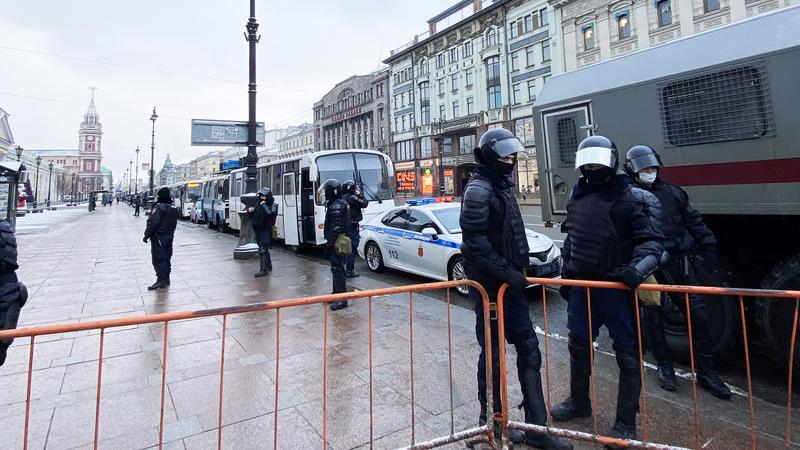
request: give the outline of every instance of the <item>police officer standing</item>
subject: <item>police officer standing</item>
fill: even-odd
[[[258,190],[257,193],[259,200],[259,204],[248,209],[259,250],[260,258],[260,270],[255,275],[256,278],[268,275],[272,270],[271,256],[269,251],[272,235],[272,230],[275,224],[279,206],[275,204],[272,189],[265,187]]]
[[[511,180],[518,155],[525,157],[525,151],[518,138],[506,129],[498,128],[484,132],[474,153],[478,164],[464,191],[460,220],[463,236],[462,250],[466,275],[483,285],[492,301],[496,301],[499,287],[507,282],[510,286],[504,298],[506,339],[516,348],[518,374],[523,396],[525,422],[540,425],[546,425],[546,412],[540,372],[541,362],[538,340],[533,328],[523,290],[528,283],[522,271],[529,263],[529,251],[523,220],[512,189],[514,184]],[[481,406],[480,424],[487,423],[487,397],[486,362],[483,305],[481,296],[474,289],[470,289],[470,296],[474,303],[476,316],[476,336],[481,348],[477,372],[479,401]],[[548,435],[512,430],[509,437],[513,443],[525,442],[537,448],[556,449],[572,449],[571,445]],[[492,337],[493,408],[496,412],[501,409],[497,323],[491,322]]]
[[[326,216],[324,226],[324,236],[326,240],[325,255],[330,262],[333,282],[333,294],[346,292],[345,257],[337,254],[334,247],[334,243],[340,234],[348,235],[348,224],[347,203],[342,197],[342,186],[336,179],[327,179],[318,190],[318,194],[326,206]],[[331,303],[330,309],[334,311],[348,307],[347,301],[338,301]]]
[[[179,216],[179,212],[173,205],[169,189],[164,187],[157,191],[157,201],[148,218],[143,240],[146,244],[151,239],[151,253],[152,261],[157,277],[156,283],[147,287],[150,291],[170,286],[171,258],[173,251],[173,244],[174,234]]]
[[[639,186],[651,192],[660,200],[662,209],[661,229],[665,236],[665,246],[671,258],[662,271],[655,274],[661,284],[698,285],[698,279],[692,262],[699,256],[703,261],[703,265],[711,272],[719,272],[719,262],[716,251],[717,243],[713,234],[704,223],[699,212],[689,205],[687,193],[676,185],[663,181],[658,175],[662,164],[659,154],[649,146],[637,145],[628,151],[624,167],[626,172]],[[690,293],[689,302],[694,347],[697,363],[697,380],[699,385],[718,398],[729,399],[732,393],[717,375],[713,364],[713,343],[708,327],[708,314],[703,296]],[[657,363],[659,384],[664,390],[673,391],[678,387],[673,366],[668,353],[661,306],[650,306],[642,309],[646,330]],[[686,316],[686,303],[683,294],[669,293],[669,297],[677,308]]]
[[[141,201],[140,195],[137,194],[137,195],[133,197],[133,205],[135,209],[134,214],[134,216],[138,216],[140,215],[140,211]]]
[[[14,233],[8,221],[4,219],[0,223],[0,330],[8,330],[16,328],[21,309],[27,301],[28,295],[26,286],[18,280],[15,272],[18,268],[17,257],[17,245]],[[6,358],[7,349],[14,339],[2,339],[0,343],[0,366],[2,366]]]
[[[663,235],[657,225],[658,202],[653,195],[633,186],[627,176],[617,173],[618,159],[616,146],[605,136],[593,136],[583,140],[578,147],[575,165],[582,175],[573,189],[562,230],[567,234],[562,251],[564,266],[562,274],[565,278],[588,280],[620,281],[633,289],[656,270],[663,253]],[[568,302],[568,317],[570,365],[570,396],[550,411],[556,422],[591,416],[592,407],[589,396],[590,378],[590,350],[601,325],[606,326],[612,339],[619,371],[618,393],[615,423],[607,435],[615,438],[630,439],[635,437],[637,412],[640,393],[640,361],[638,355],[638,343],[631,292],[615,289],[591,288],[591,337],[588,330],[589,318],[586,289],[564,287],[559,291]]]
[[[362,210],[368,206],[369,202],[366,200],[357,184],[353,180],[348,180],[342,183],[344,198],[348,205],[348,219],[349,230],[348,235],[352,243],[352,253],[346,257],[346,278],[354,278],[360,276],[354,272],[354,265],[358,247],[360,240],[360,222],[363,218]]]

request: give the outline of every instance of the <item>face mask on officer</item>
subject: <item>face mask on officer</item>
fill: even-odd
[[[497,171],[500,175],[507,176],[511,175],[513,173],[517,158],[516,159],[516,154],[514,154],[504,157],[499,157],[496,162],[496,167]]]
[[[588,164],[581,167],[582,174],[590,185],[600,185],[604,184],[610,180],[610,169],[604,166],[597,164]]]
[[[654,183],[657,178],[657,171],[650,172],[646,172],[643,171],[638,174],[639,181],[648,185]]]

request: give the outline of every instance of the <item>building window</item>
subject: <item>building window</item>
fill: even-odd
[[[704,0],[704,8],[706,13],[720,9],[720,4],[719,0]]]
[[[521,86],[518,82],[518,84],[514,84],[512,87],[512,103],[515,104],[519,104],[521,100]]]
[[[430,122],[430,105],[426,105],[421,107],[421,120],[422,120],[421,124],[424,125],[428,125]]]
[[[488,97],[488,105],[489,109],[497,109],[501,108],[502,103],[501,96],[501,89],[499,85],[495,86],[490,86],[487,91]]]
[[[408,129],[407,126],[407,115],[403,115],[401,118],[402,131],[406,131]]]
[[[497,38],[496,31],[494,28],[490,28],[487,32],[486,37],[487,47],[492,47],[496,45],[497,45]]]
[[[467,115],[470,115],[474,113],[474,98],[472,97],[467,97]]]
[[[460,113],[459,102],[457,101],[453,101],[452,104],[453,118],[457,118],[460,117]]]
[[[549,21],[547,9],[545,8],[546,9],[541,9],[540,8],[539,13],[541,20],[541,26],[545,26],[549,24]]]
[[[424,159],[432,157],[432,153],[431,138],[429,137],[422,137],[420,140],[420,150],[421,148],[420,158]]]
[[[395,132],[399,132],[400,131],[399,124],[399,117],[395,117],[394,120],[394,130]],[[346,140],[346,137],[345,138]]]
[[[419,87],[420,93],[420,100],[423,101],[427,101],[430,99],[430,95],[429,82],[422,82],[424,83],[420,83]]]
[[[537,29],[541,26],[539,13],[538,12],[534,12],[531,16],[532,20],[533,29]]]
[[[531,31],[534,29],[533,24],[533,19],[532,15],[526,15],[524,19],[524,32],[526,33]]]
[[[458,90],[459,86],[459,78],[457,73],[452,75],[451,76],[451,89],[454,91]]]
[[[383,108],[379,108],[378,111],[378,115],[379,121],[383,121],[384,117],[384,112]]]
[[[414,158],[413,151],[413,140],[408,140],[406,141],[398,142],[395,144],[396,154],[396,160],[399,161],[410,160]]]
[[[452,138],[447,137],[442,139],[441,144],[442,148],[441,149],[441,153],[444,155],[451,155],[452,153]]]
[[[519,51],[515,51],[511,53],[511,71],[515,71],[515,70],[519,69]]]
[[[535,81],[531,80],[527,82],[528,96],[528,100],[531,102],[535,101],[536,97],[536,90]]]
[[[459,141],[460,147],[460,154],[468,154],[472,153],[475,147],[475,135],[467,135],[459,137],[460,143]]]
[[[458,50],[455,46],[449,50],[449,60],[450,64],[456,63],[458,60]]]
[[[532,45],[526,48],[526,59],[527,67],[531,67],[534,66],[535,62],[534,57],[534,45]]]
[[[429,67],[428,60],[424,59],[419,62],[418,68],[419,66],[419,74],[421,75],[425,75],[429,73]]]
[[[462,54],[464,58],[471,57],[473,54],[473,45],[472,41],[468,41],[463,44],[463,49]]]
[[[488,58],[486,61],[487,71],[487,80],[498,80],[499,82],[500,76],[500,70],[499,57],[497,56]]]
[[[380,138],[381,142],[384,142],[385,140],[385,127],[381,126],[380,129]]]
[[[542,61],[543,63],[549,61],[550,61],[551,57],[550,52],[550,47],[549,40],[544,40],[541,45],[542,53]]]
[[[659,24],[661,27],[672,24],[671,0],[660,0],[656,5]]]
[[[465,72],[465,86],[469,87],[473,85],[473,70],[472,68],[468,68]]]
[[[587,25],[582,28],[583,39],[584,45],[584,50],[590,50],[594,48],[595,44],[593,29],[593,25]]]
[[[438,69],[442,69],[445,65],[445,54],[443,53],[438,55],[437,54],[437,59],[436,68]]]
[[[438,91],[439,95],[444,95],[445,93],[445,80],[446,79],[442,78],[438,80]]]
[[[617,19],[618,39],[624,39],[630,37],[631,35],[629,16],[629,13],[626,11],[617,15]]]
[[[439,119],[443,120],[446,119],[446,108],[444,104],[440,104],[442,105],[439,105]]]
[[[518,37],[518,21],[514,21],[509,24],[510,31],[510,38],[512,39]]]

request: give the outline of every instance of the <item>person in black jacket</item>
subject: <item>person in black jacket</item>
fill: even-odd
[[[579,144],[575,165],[582,175],[573,189],[562,230],[566,235],[562,252],[564,263],[563,278],[587,280],[621,281],[632,290],[656,270],[664,254],[663,235],[659,228],[659,202],[652,194],[631,185],[629,177],[617,173],[618,163],[617,148],[609,138],[596,135],[585,139]],[[616,419],[607,436],[623,439],[634,439],[636,430],[636,415],[640,393],[640,362],[638,352],[638,338],[631,293],[623,290],[591,288],[591,335],[588,329],[590,321],[586,288],[560,288],[561,296],[568,300],[568,317],[570,365],[570,396],[563,402],[551,409],[551,416],[558,421],[590,416],[592,409],[589,395],[590,379],[590,350],[601,326],[606,326],[612,339],[619,373]]]
[[[268,275],[272,270],[271,256],[269,250],[272,234],[272,230],[275,224],[279,206],[275,204],[273,194],[270,188],[265,187],[258,190],[259,204],[248,209],[259,250],[260,258],[260,271],[255,274],[256,278]]]
[[[368,206],[370,201],[366,200],[357,184],[353,180],[348,180],[341,184],[344,194],[344,198],[347,203],[349,208],[348,219],[349,230],[348,234],[352,243],[352,253],[346,257],[346,278],[354,278],[360,276],[354,272],[355,260],[360,239],[360,222],[363,218],[362,210]]]
[[[324,236],[326,240],[325,255],[330,262],[333,282],[333,293],[341,293],[346,292],[345,257],[337,255],[334,248],[334,243],[340,234],[348,234],[348,224],[347,203],[342,197],[342,186],[336,179],[328,179],[320,186],[318,193],[326,207],[326,216],[324,226]],[[330,309],[335,311],[347,307],[347,301],[337,301],[330,304]]]
[[[459,224],[462,230],[462,251],[466,276],[484,286],[492,302],[496,301],[500,286],[507,282],[510,286],[504,297],[505,337],[516,349],[518,374],[523,397],[522,405],[527,423],[545,425],[547,420],[540,373],[541,355],[523,291],[528,284],[523,271],[529,264],[529,250],[523,220],[512,189],[514,184],[511,180],[518,155],[525,156],[525,150],[518,138],[506,129],[496,128],[483,134],[474,153],[478,164],[472,177],[465,187]],[[476,336],[481,348],[477,369],[478,396],[481,407],[479,419],[481,424],[487,424],[487,388],[483,301],[478,292],[470,289],[476,315]],[[572,449],[571,445],[549,435],[511,430],[509,437],[513,443],[525,442],[537,448],[556,449]],[[493,411],[501,410],[497,321],[491,321],[492,338]],[[495,426],[496,434],[501,431]]]
[[[152,261],[157,277],[156,283],[148,287],[148,291],[170,286],[171,259],[173,251],[173,244],[174,234],[179,216],[178,210],[174,207],[170,193],[169,188],[163,187],[157,191],[157,201],[148,218],[143,240],[144,244],[151,240],[151,253]]]
[[[134,214],[134,216],[138,216],[140,215],[140,211],[141,201],[140,195],[137,195],[133,197],[133,205],[135,209]]]
[[[17,261],[17,245],[14,233],[8,221],[2,220],[0,224],[0,330],[8,330],[16,328],[21,310],[27,301],[28,295],[26,286],[17,279],[16,271],[19,267]],[[5,363],[7,349],[12,343],[14,339],[2,339],[0,343],[0,367]]]
[[[699,212],[689,204],[687,192],[675,185],[664,181],[658,176],[662,165],[660,155],[649,146],[637,145],[628,150],[624,167],[627,174],[640,186],[658,197],[662,207],[661,227],[666,237],[665,246],[671,258],[661,272],[656,273],[657,280],[662,284],[699,285],[693,262],[699,257],[706,270],[712,273],[719,273],[719,262],[716,251],[717,243],[713,234],[704,223]],[[727,399],[731,398],[731,391],[722,381],[714,369],[713,358],[713,343],[708,327],[708,314],[703,296],[690,293],[689,298],[694,349],[697,362],[697,380],[699,385],[718,398]],[[661,306],[643,307],[643,316],[648,338],[657,361],[659,385],[666,390],[673,391],[677,389],[677,381],[667,347]],[[677,308],[686,316],[686,302],[683,294],[669,293],[669,297]]]

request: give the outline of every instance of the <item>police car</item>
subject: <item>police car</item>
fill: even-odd
[[[360,226],[360,240],[358,252],[372,272],[383,272],[387,267],[439,280],[456,280],[466,278],[460,247],[462,236],[459,222],[460,204],[450,203],[452,198],[439,197],[407,201],[406,204],[379,215]],[[529,265],[527,272],[529,276],[546,277],[555,277],[560,275],[562,261],[560,251],[550,238],[530,230],[526,229],[529,252]],[[465,295],[469,290],[465,287],[459,287],[458,292]]]

